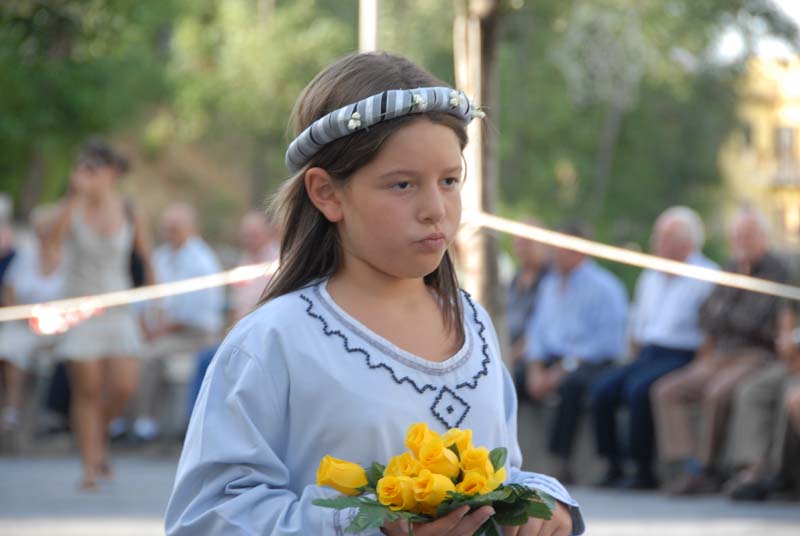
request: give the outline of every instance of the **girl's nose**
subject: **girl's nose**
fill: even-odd
[[[426,222],[437,223],[443,219],[446,213],[445,202],[443,194],[438,187],[434,186],[423,189],[420,193],[419,214],[421,220]]]

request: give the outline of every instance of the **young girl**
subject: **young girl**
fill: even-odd
[[[92,139],[81,148],[71,179],[69,195],[59,206],[54,234],[56,239],[65,241],[65,296],[74,297],[121,290],[131,287],[131,257],[134,246],[145,260],[148,281],[153,281],[149,266],[149,246],[143,222],[132,213],[116,190],[117,182],[127,169],[127,161],[105,142]],[[107,453],[107,428],[110,421],[122,413],[136,388],[138,366],[136,357],[141,347],[139,327],[132,309],[116,306],[76,325],[66,332],[55,351],[57,355],[69,361],[69,375],[72,392],[71,412],[83,464],[82,489],[96,488],[98,475],[111,476]]]
[[[420,420],[441,432],[456,426],[474,430],[474,444],[509,447],[508,480],[546,491],[560,501],[552,521],[531,520],[522,528],[508,529],[505,534],[563,536],[584,532],[578,507],[559,483],[548,477],[520,471],[521,458],[516,436],[516,399],[512,381],[502,362],[495,333],[487,313],[458,287],[448,248],[460,225],[465,127],[474,113],[466,97],[403,58],[384,54],[362,54],[343,58],[320,73],[302,93],[292,114],[296,138],[287,150],[287,165],[294,174],[281,188],[274,203],[282,227],[281,268],[267,287],[262,306],[240,321],[223,342],[206,376],[190,423],[166,517],[167,532],[172,535],[220,534],[307,535],[343,534],[350,514],[314,506],[312,500],[336,493],[314,485],[319,460],[327,454],[365,465],[403,453],[406,429]],[[462,509],[431,523],[413,527],[416,535],[471,535],[493,512],[490,506],[469,513]],[[384,526],[383,534],[408,535],[408,526],[395,524]]]

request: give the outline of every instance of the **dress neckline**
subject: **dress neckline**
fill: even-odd
[[[395,360],[412,367],[429,373],[440,374],[452,371],[464,363],[471,352],[473,344],[473,334],[462,317],[464,328],[464,339],[461,346],[453,355],[442,361],[432,361],[401,348],[362,323],[339,306],[327,290],[328,278],[318,282],[314,287],[314,292],[328,311],[350,330],[354,332],[383,354]]]

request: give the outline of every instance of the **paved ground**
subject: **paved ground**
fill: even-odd
[[[79,466],[77,460],[66,455],[30,458],[10,457],[0,458],[0,536],[146,536],[163,534],[161,517],[171,488],[175,469],[175,458],[152,453],[146,454],[128,453],[118,456],[115,462],[116,478],[94,493],[78,492]],[[719,498],[674,500],[656,494],[600,493],[588,488],[577,488],[572,491],[582,505],[589,525],[588,536],[741,536],[769,532],[768,536],[800,536],[800,503],[775,503],[741,506]]]

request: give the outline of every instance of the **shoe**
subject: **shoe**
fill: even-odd
[[[750,482],[741,484],[730,491],[728,495],[731,500],[738,501],[765,501],[769,496],[770,490],[766,483],[762,480]]]
[[[659,488],[659,482],[654,476],[640,476],[636,476],[619,479],[614,487],[621,490],[655,490]]]
[[[562,461],[558,463],[552,472],[551,475],[562,484],[566,486],[575,484],[575,480],[572,472],[568,464],[568,463]]]
[[[16,432],[20,424],[19,411],[14,407],[8,406],[3,408],[0,414],[0,432],[10,432],[8,433]]]
[[[126,421],[122,418],[116,418],[111,420],[108,427],[108,432],[109,438],[112,443],[121,442],[127,437],[128,433],[128,426]]]
[[[622,480],[624,476],[622,470],[618,467],[609,467],[602,478],[594,483],[594,487],[603,488],[613,488],[617,487],[618,483]]]
[[[681,496],[710,494],[718,492],[720,488],[720,484],[718,479],[704,473],[702,474],[685,474],[678,477],[669,484],[666,489],[667,493],[674,496]]]
[[[136,441],[144,443],[151,442],[157,439],[160,431],[158,423],[156,420],[150,417],[138,417],[134,423],[133,430],[133,434]]]

